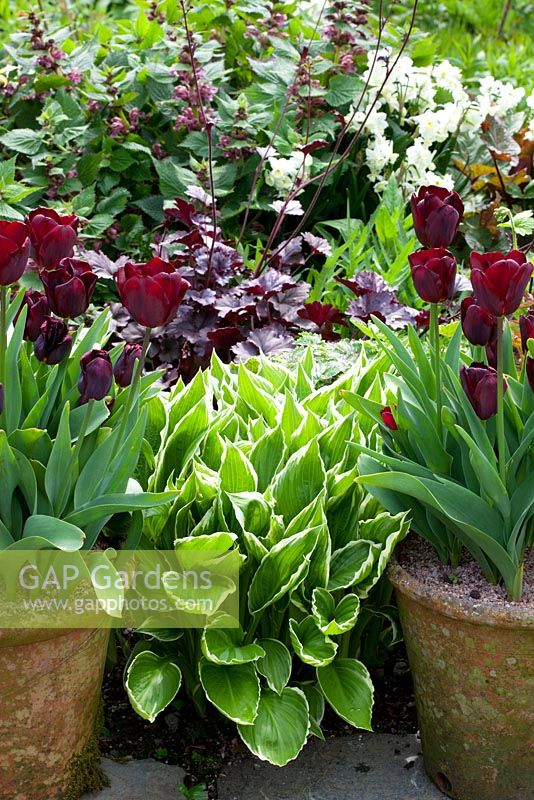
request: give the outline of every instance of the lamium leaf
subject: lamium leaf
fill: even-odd
[[[142,651],[134,658],[127,669],[125,684],[130,701],[136,712],[143,718],[153,722],[159,713],[171,703],[179,690],[181,682],[181,672],[179,668],[170,658],[160,657],[149,651]]]
[[[299,755],[306,741],[310,726],[308,703],[304,694],[300,689],[293,687],[286,687],[280,695],[266,688],[262,689],[257,715],[254,724],[250,726],[238,725],[238,732],[249,749],[260,759],[281,767],[293,760]]]

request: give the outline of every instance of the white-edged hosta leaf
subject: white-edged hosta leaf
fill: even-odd
[[[179,690],[181,682],[181,672],[178,666],[168,658],[160,657],[149,651],[141,651],[132,661],[127,670],[125,685],[131,703],[136,712],[143,718],[153,722],[159,713],[171,703]]]
[[[325,698],[329,704],[340,717],[353,726],[367,730],[371,730],[371,719],[373,703],[373,685],[366,667],[356,659],[346,658],[336,660],[327,666],[318,668],[317,673],[318,683]]]
[[[208,660],[216,664],[231,665],[242,664],[256,661],[264,656],[265,652],[258,643],[243,644],[244,636],[242,628],[223,628],[209,627],[204,630],[201,642],[202,652]]]
[[[245,454],[232,442],[226,439],[220,471],[220,485],[222,490],[229,493],[251,492],[255,492],[257,487],[257,476],[251,463]]]
[[[256,613],[262,610],[298,586],[305,576],[309,567],[309,562],[317,541],[318,528],[309,528],[277,543],[272,548],[262,560],[253,578],[249,589],[248,604],[251,613]]]
[[[265,677],[270,688],[278,694],[280,694],[287,684],[291,675],[292,661],[290,652],[282,642],[274,639],[261,639],[256,642],[263,650],[265,655],[256,661],[256,670],[264,677]]]
[[[310,733],[321,740],[325,738],[321,728],[321,725],[325,709],[325,702],[324,697],[320,690],[315,685],[309,684],[303,684],[301,688],[307,699],[309,708],[310,726]]]
[[[295,652],[303,662],[316,667],[322,667],[331,663],[335,657],[338,645],[320,631],[314,618],[311,615],[306,617],[300,623],[293,619],[289,620],[289,626],[291,641]]]
[[[331,560],[329,581],[327,588],[331,591],[342,588],[348,588],[358,583],[367,577],[370,573],[381,548],[378,544],[364,540],[358,540],[349,543],[344,547],[334,552]]]
[[[284,766],[298,756],[305,744],[310,727],[308,703],[304,694],[300,689],[293,687],[286,687],[280,695],[267,688],[263,688],[254,724],[250,726],[238,725],[238,731],[245,744],[258,758],[280,767]]]
[[[333,596],[325,589],[318,587],[313,591],[312,612],[320,630],[326,635],[340,635],[352,629],[357,621],[360,605],[360,598],[354,594],[346,594],[336,606]]]
[[[283,468],[274,479],[272,485],[272,493],[277,505],[277,512],[282,514],[286,522],[290,522],[319,495],[325,485],[326,476],[319,449],[317,439],[313,439],[310,443],[296,451],[288,460]]]
[[[202,658],[199,669],[200,679],[208,700],[224,715],[240,725],[249,726],[253,724],[256,718],[260,696],[260,685],[255,668],[252,663],[229,666],[214,664]]]

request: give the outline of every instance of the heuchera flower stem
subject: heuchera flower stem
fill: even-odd
[[[430,329],[432,356],[433,357],[436,388],[436,425],[439,438],[442,439],[442,408],[441,385],[441,361],[440,346],[439,323],[439,313],[438,304],[432,303],[430,306]]]
[[[503,322],[504,318],[501,316],[497,318],[497,414],[496,419],[499,471],[502,482],[506,486],[505,438],[504,423],[504,417],[503,364]]]

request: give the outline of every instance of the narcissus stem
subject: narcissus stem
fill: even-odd
[[[439,310],[437,304],[433,303],[430,306],[430,336],[436,388],[436,423],[438,435],[441,441],[442,435],[442,409],[441,386],[441,359],[440,346],[439,323]]]
[[[505,442],[504,415],[504,402],[503,379],[504,374],[503,363],[503,326],[504,318],[501,316],[497,318],[497,413],[496,422],[499,471],[502,482],[506,485],[506,465]]]

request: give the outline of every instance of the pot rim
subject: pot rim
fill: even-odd
[[[99,628],[0,628],[0,649],[11,647],[15,647],[42,643],[56,639],[70,636],[74,638],[77,636],[84,638],[83,633],[86,632],[86,639],[92,639],[96,633],[105,628],[101,627]]]
[[[401,565],[396,556],[392,555],[388,568],[388,576],[396,590],[418,602],[450,618],[473,624],[491,626],[530,629],[534,630],[534,607],[532,603],[522,604],[497,605],[463,596],[457,597],[447,594],[425,584]]]

